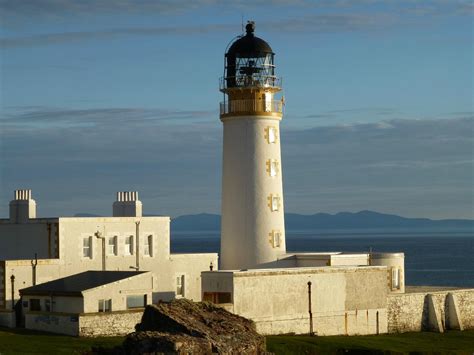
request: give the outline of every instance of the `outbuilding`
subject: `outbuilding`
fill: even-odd
[[[151,272],[131,271],[87,271],[20,290],[23,319],[25,328],[65,334],[76,336],[105,336],[126,334],[134,331],[135,324],[139,323],[144,307],[152,301],[153,280]]]

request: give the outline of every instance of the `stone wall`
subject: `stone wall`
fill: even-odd
[[[135,331],[135,325],[140,323],[143,313],[143,309],[132,311],[117,312],[105,313],[98,313],[81,315],[79,319],[79,336],[89,337],[102,336],[121,336]]]
[[[78,335],[78,315],[76,314],[55,313],[37,312],[29,312],[25,314],[25,328],[28,329],[43,331],[76,336]]]
[[[464,329],[474,329],[474,289],[468,289],[464,290],[452,290],[428,292],[414,292],[402,294],[389,294],[387,308],[388,312],[388,333],[417,332],[425,330],[429,330],[442,331],[446,328],[450,328],[450,314],[448,311],[449,303],[447,299],[449,293],[453,294],[457,304],[457,309],[462,325]],[[438,317],[439,326],[432,321]]]
[[[143,312],[143,308],[132,311],[115,312],[105,313],[78,314],[35,312],[28,312],[25,316],[25,328],[74,336],[94,337],[97,336],[121,336],[135,331],[135,324],[140,323]],[[2,315],[0,312],[0,322]]]

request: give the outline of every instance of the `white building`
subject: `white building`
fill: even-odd
[[[266,42],[254,36],[253,24],[247,24],[247,35],[240,38],[232,44],[226,54],[225,77],[221,79],[220,89],[224,94],[224,100],[221,104],[220,118],[223,123],[222,217],[221,244],[221,268],[227,269],[244,268],[251,268],[274,260],[286,251],[285,238],[282,176],[279,126],[282,116],[283,101],[274,97],[281,89],[281,79],[275,76],[274,53]]]
[[[22,311],[25,318],[25,328],[65,334],[75,336],[92,336],[123,335],[133,332],[135,325],[139,323],[145,306],[151,303],[153,288],[153,277],[150,272],[134,271],[87,271],[81,273],[26,288],[20,290]]]
[[[19,300],[19,290],[28,287],[90,270],[137,271],[151,271],[153,286],[150,302],[156,303],[160,300],[169,300],[179,296],[195,300],[201,300],[201,289],[200,271],[209,270],[211,264],[216,269],[218,264],[218,257],[216,253],[202,254],[170,254],[170,217],[143,217],[141,203],[136,192],[119,192],[113,205],[113,217],[74,217],[36,218],[36,205],[29,190],[17,190],[10,204],[10,219],[0,219],[0,325],[12,324],[12,310]]]
[[[429,315],[420,314],[420,298],[405,297],[404,253],[349,253],[339,252],[317,253],[287,253],[285,244],[284,209],[279,123],[282,118],[282,100],[275,100],[274,95],[281,91],[281,80],[275,73],[274,54],[269,44],[254,35],[255,25],[250,21],[246,27],[247,33],[231,44],[225,55],[225,74],[221,81],[220,89],[224,94],[224,101],[221,105],[220,118],[224,125],[223,146],[221,262],[221,271],[202,272],[202,297],[256,322],[257,330],[264,334],[299,333],[315,333],[322,335],[380,334],[390,331],[422,330],[421,321],[413,325],[398,326],[397,317],[408,314],[414,309],[414,316],[420,319],[435,319],[434,323],[443,324],[443,296],[438,297]],[[460,306],[452,306],[457,319],[465,318],[464,323],[474,327],[474,318],[470,304],[474,298],[474,292],[465,292],[452,297],[461,299]],[[446,318],[445,323],[459,324]],[[448,317],[453,312],[445,312]]]

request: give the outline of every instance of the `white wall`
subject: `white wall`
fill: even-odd
[[[153,301],[174,299],[176,292],[176,276],[183,273],[186,278],[186,297],[200,301],[201,293],[200,272],[209,269],[210,262],[217,270],[218,262],[218,257],[216,253],[199,254],[170,254],[169,226],[170,222],[169,217],[122,217],[74,218],[59,218],[59,259],[39,259],[36,270],[37,278],[37,284],[89,270],[102,270],[102,240],[95,237],[94,233],[98,231],[107,238],[117,236],[118,240],[118,246],[117,255],[106,255],[105,262],[106,270],[119,270],[130,271],[136,264],[136,255],[125,255],[125,236],[135,235],[136,227],[135,221],[140,221],[140,252],[139,261],[140,271],[153,271]],[[15,275],[15,298],[19,299],[19,289],[28,287],[33,285],[33,272],[31,260],[7,260],[3,269],[0,262],[0,270],[4,270],[3,275],[0,271],[0,281],[3,277],[4,284],[0,283],[0,306],[11,307],[11,289],[10,276]],[[82,250],[83,238],[92,236],[92,258],[84,257]],[[144,255],[145,238],[149,235],[153,235],[153,248],[151,257]]]
[[[240,116],[223,119],[224,125],[223,146],[222,215],[221,251],[221,269],[235,269],[252,268],[276,260],[279,255],[285,253],[284,202],[282,180],[282,167],[280,145],[279,117],[263,116]],[[276,176],[272,177],[268,175],[266,163],[268,159],[276,159],[279,163],[279,171]],[[269,126],[278,128],[277,143],[269,143],[265,138],[265,131]],[[271,194],[280,196],[280,209],[276,211],[270,211],[268,198]],[[270,240],[270,234],[274,229],[281,232],[281,247],[274,248]]]
[[[256,322],[257,330],[263,334],[309,333],[308,292],[308,281],[312,281],[311,294],[314,330],[318,335],[359,334],[377,334],[377,311],[378,313],[378,333],[387,333],[387,292],[385,267],[366,267],[362,268],[346,267],[322,267],[320,268],[311,268],[264,270],[255,270],[243,272],[203,272],[203,292],[228,292],[233,289],[233,306],[230,307],[233,312]]]
[[[126,300],[128,295],[136,295],[138,296],[147,295],[147,304],[150,304],[152,300],[152,291],[153,277],[151,273],[142,274],[94,288],[83,292],[84,298],[84,313],[94,313],[99,311],[98,306],[98,301],[102,299],[108,300],[108,299],[112,300],[112,311],[120,311],[127,310]]]
[[[8,220],[0,220],[0,260],[34,259],[36,253],[38,258],[53,258],[57,256],[57,237],[58,219],[33,219],[25,223],[12,223]]]

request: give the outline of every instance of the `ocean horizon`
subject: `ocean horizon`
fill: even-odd
[[[421,285],[432,286],[474,287],[474,230],[428,230],[372,229],[368,230],[358,229],[356,230],[286,230],[287,252],[327,252],[331,251],[364,252],[371,250],[375,252],[405,252],[405,273],[406,285],[421,286]],[[185,253],[220,252],[220,231],[171,231],[171,252],[176,253]]]

